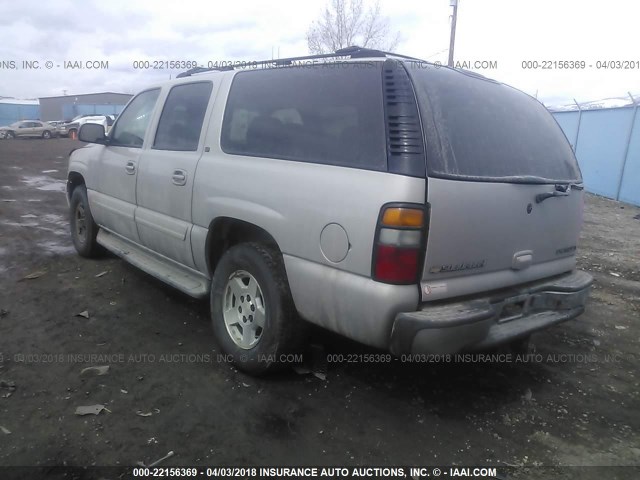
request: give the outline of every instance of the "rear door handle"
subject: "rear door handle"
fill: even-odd
[[[134,162],[132,161],[128,161],[125,167],[127,174],[132,175],[135,173],[136,167]]]
[[[181,169],[177,169],[173,171],[172,179],[172,183],[179,186],[183,186],[186,184],[187,178],[187,172]]]

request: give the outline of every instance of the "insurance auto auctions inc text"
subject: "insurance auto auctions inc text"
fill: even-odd
[[[287,477],[308,478],[313,477],[336,478],[410,478],[414,479],[440,477],[490,478],[496,477],[498,470],[494,467],[322,467],[260,467],[256,473],[262,478],[267,477]]]

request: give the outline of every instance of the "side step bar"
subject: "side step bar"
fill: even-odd
[[[154,277],[176,288],[186,294],[195,298],[203,298],[208,296],[211,280],[201,273],[178,264],[173,261],[106,230],[100,228],[97,237],[97,242],[109,251]]]

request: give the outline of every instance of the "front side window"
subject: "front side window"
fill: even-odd
[[[154,142],[153,149],[179,151],[196,151],[198,146],[204,118],[212,89],[212,82],[200,82],[174,86],[167,97],[159,122]]]
[[[386,170],[386,153],[381,75],[381,64],[356,64],[344,63],[313,66],[271,69],[238,73],[234,78],[224,115],[221,138],[223,152],[241,155],[285,159],[382,171]]]
[[[120,116],[112,131],[110,139],[110,144],[115,146],[142,147],[146,130],[155,106],[160,90],[155,89],[143,92],[134,98]]]

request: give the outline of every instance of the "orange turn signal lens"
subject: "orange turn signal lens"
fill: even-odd
[[[408,227],[421,228],[424,224],[424,211],[420,209],[400,208],[387,208],[384,212],[382,220],[382,224],[385,226],[396,227]]]

